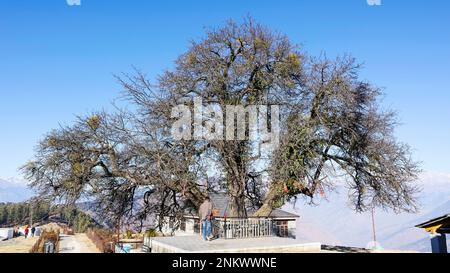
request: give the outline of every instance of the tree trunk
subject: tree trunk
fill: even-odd
[[[201,192],[197,189],[193,190],[192,190],[186,194],[186,199],[190,201],[194,206],[197,209],[199,209],[201,205],[204,201],[206,196]]]
[[[243,218],[247,217],[246,202],[245,191],[247,180],[247,167],[248,161],[245,155],[247,154],[248,150],[247,144],[238,142],[233,143],[228,143],[224,148],[224,164],[227,170],[228,191],[230,206],[229,216]]]
[[[246,180],[244,174],[239,174],[240,178],[235,176],[228,182],[228,191],[230,206],[229,217],[236,217],[243,218],[247,217],[246,203],[245,192],[245,184]]]
[[[231,196],[230,201],[230,217],[246,218],[247,216],[247,214],[245,202],[245,197],[243,194],[239,196]]]
[[[268,217],[272,211],[273,209],[273,205],[276,199],[280,197],[277,190],[276,191],[276,187],[271,187],[268,193],[267,193],[262,206],[260,208],[253,216],[260,217]]]
[[[283,198],[284,194],[281,189],[284,186],[276,183],[271,186],[271,187],[264,200],[263,204],[259,210],[254,214],[254,216],[259,217],[267,217],[269,216],[273,209],[274,203],[281,198]],[[298,188],[295,194],[300,194],[313,198],[314,194],[315,190],[316,192],[317,183],[312,183],[314,184],[310,188],[306,187],[302,187]]]

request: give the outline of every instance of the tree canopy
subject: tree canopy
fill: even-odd
[[[257,210],[256,216],[267,216],[273,208],[281,206],[293,198],[303,196],[311,201],[321,192],[334,189],[337,181],[343,181],[348,186],[350,199],[356,211],[363,211],[373,206],[410,211],[415,209],[415,179],[420,171],[417,163],[412,160],[409,147],[395,139],[396,116],[393,111],[382,109],[380,105],[381,90],[372,84],[359,78],[360,65],[351,57],[346,56],[332,60],[322,56],[317,58],[310,56],[281,33],[273,31],[247,18],[241,25],[231,21],[222,27],[208,31],[203,39],[192,43],[188,50],[177,59],[174,68],[165,72],[153,83],[137,68],[133,73],[116,76],[122,88],[122,96],[131,106],[112,113],[99,112],[79,117],[75,124],[52,131],[38,145],[35,159],[24,166],[23,171],[33,187],[41,192],[40,196],[72,203],[84,197],[95,199],[108,217],[120,219],[143,220],[149,215],[179,215],[186,206],[198,207],[209,192],[224,191],[231,197],[231,216],[245,217],[250,206]],[[279,108],[279,112],[267,111],[268,129],[274,132],[273,121],[279,121],[279,143],[271,149],[260,149],[261,140],[250,139],[250,128],[245,129],[245,138],[228,139],[223,131],[223,139],[188,138],[175,140],[171,127],[177,120],[173,109],[182,104],[192,109],[194,99],[201,99],[203,104],[223,109],[229,106]],[[240,117],[226,111],[226,118],[250,126],[250,114]],[[202,117],[202,125],[211,117]]]

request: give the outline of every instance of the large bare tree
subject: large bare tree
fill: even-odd
[[[34,188],[72,202],[87,194],[94,196],[115,215],[132,213],[137,197],[143,194],[144,204],[140,217],[149,213],[164,215],[180,213],[187,205],[199,206],[205,195],[215,187],[225,190],[231,199],[231,216],[246,217],[248,205],[258,208],[256,216],[267,216],[273,209],[300,195],[313,199],[317,193],[334,187],[332,180],[338,177],[348,184],[355,209],[362,211],[373,205],[399,210],[414,210],[414,181],[419,171],[417,164],[412,160],[408,146],[396,141],[394,136],[395,116],[392,111],[382,110],[379,105],[380,89],[358,78],[359,67],[351,57],[332,59],[310,57],[284,35],[270,30],[247,18],[241,25],[231,21],[221,28],[209,30],[203,39],[192,43],[189,49],[177,59],[174,69],[164,72],[153,85],[140,70],[116,77],[123,88],[123,96],[133,107],[111,115],[100,113],[81,118],[74,126],[65,127],[50,133],[39,145],[35,160],[23,167]],[[176,140],[171,133],[171,126],[176,121],[171,110],[181,104],[192,107],[195,97],[204,103],[225,109],[229,105],[245,107],[255,105],[280,105],[281,144],[265,158],[255,152],[255,142],[248,138],[235,140],[219,139],[212,140],[194,139]],[[212,168],[215,178],[211,179]]]

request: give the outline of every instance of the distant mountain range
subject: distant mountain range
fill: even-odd
[[[360,247],[366,247],[373,239],[371,213],[357,214],[347,205],[347,190],[343,187],[339,187],[336,192],[331,193],[326,196],[326,200],[318,200],[318,205],[312,206],[298,201],[295,207],[291,204],[286,205],[284,209],[300,215],[297,228],[298,237],[310,241],[316,241],[324,244]],[[430,252],[429,234],[413,226],[435,217],[450,213],[450,174],[426,173],[419,179],[419,186],[423,189],[418,197],[422,208],[418,214],[398,214],[377,210],[375,212],[375,219],[377,240],[385,249],[414,250],[424,252]],[[0,179],[0,202],[22,202],[33,196],[33,192],[27,188],[25,181],[18,179]],[[85,211],[91,211],[87,207]]]
[[[5,202],[3,203],[10,202],[21,202],[27,200],[33,196],[33,191],[27,187],[27,182],[23,180],[15,178],[3,179],[0,178],[0,203]]]
[[[430,242],[428,233],[414,226],[420,223],[450,213],[450,174],[434,174],[428,173],[421,176],[419,184],[423,191],[418,195],[421,210],[416,214],[409,214],[405,213],[399,214],[379,210],[375,210],[375,221],[377,241],[386,249],[411,250],[426,252],[431,252]],[[285,209],[293,211],[301,216],[297,229],[298,237],[311,241],[317,241],[324,244],[366,247],[373,239],[372,222],[371,213],[356,214],[347,204],[347,191],[344,187],[340,187],[337,192],[326,196],[329,201],[321,200],[317,206],[312,206],[299,202],[294,206],[286,204]]]

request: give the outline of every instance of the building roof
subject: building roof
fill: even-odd
[[[276,218],[299,218],[299,215],[294,214],[280,209],[273,209],[269,216],[269,217]]]
[[[225,194],[221,193],[212,193],[209,195],[213,205],[217,217],[225,217],[229,215],[231,203],[229,200],[229,196]],[[294,214],[280,209],[273,209],[268,217],[271,218],[284,218],[282,219],[288,218],[290,219],[295,218],[299,218],[299,215]],[[197,216],[197,213],[195,209],[190,209],[186,211],[186,215]],[[256,212],[252,209],[247,209],[247,213],[250,217]]]
[[[416,225],[416,227],[421,228],[423,228],[432,233],[437,233],[435,232],[442,233],[449,233],[450,231],[450,214],[446,214],[446,215],[441,216],[427,221],[423,223]]]
[[[433,226],[450,219],[450,214],[445,214],[447,215],[442,216],[432,219],[420,224],[416,225],[416,227],[421,228],[426,228],[430,226]]]

